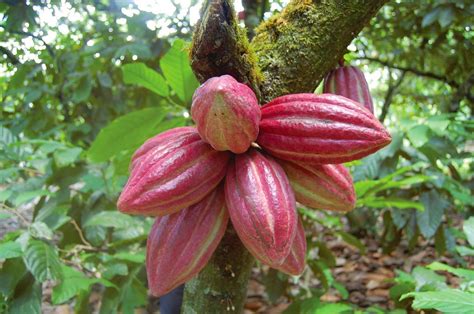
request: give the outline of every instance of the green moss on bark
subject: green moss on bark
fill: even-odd
[[[352,40],[362,29],[387,0],[356,0],[346,1],[324,0],[320,1],[302,0],[294,0],[279,14],[271,18],[257,29],[257,33],[251,44],[258,57],[258,63],[263,75],[263,80],[261,85],[262,99],[268,101],[275,97],[289,93],[312,92],[327,72],[335,66]]]
[[[255,53],[251,48],[246,34],[246,30],[239,26],[235,14],[231,1],[225,0],[209,0],[205,2],[201,11],[201,19],[196,28],[193,39],[191,50],[191,63],[193,70],[200,82],[203,82],[211,77],[227,74],[231,75],[239,81],[246,84],[253,89],[259,99],[260,94],[259,85],[262,77],[257,64],[257,58]]]

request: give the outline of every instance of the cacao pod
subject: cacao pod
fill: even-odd
[[[146,265],[149,287],[153,296],[160,296],[167,293],[190,279],[200,272],[208,262],[221,240],[225,232],[229,218],[225,205],[223,186],[221,185],[198,203],[173,214],[157,218],[150,232],[147,243]]]
[[[257,143],[273,155],[284,160],[322,164],[336,164],[359,159],[373,153],[390,143],[391,139],[390,135],[376,118],[367,110],[355,102],[342,96],[327,94],[318,95],[312,94],[293,94],[276,98],[262,107],[262,117]]]
[[[254,148],[250,148],[245,154],[235,155],[235,161],[229,165],[225,186],[226,202],[233,226],[246,248],[259,260],[270,265],[280,265],[288,255],[296,232],[297,222],[296,204],[293,192],[284,171],[278,163],[270,157],[265,156]]]
[[[123,213],[156,216],[161,216],[176,212],[196,203],[202,199],[218,185],[225,175],[227,166],[230,156],[230,152],[218,152],[202,141],[196,129],[192,127],[184,127],[165,132],[147,141],[134,155],[131,164],[131,175],[118,200],[118,207]]]
[[[306,250],[307,246],[304,228],[301,218],[299,218],[298,223],[296,235],[293,241],[292,247],[290,253],[282,264],[275,268],[287,274],[296,276],[301,274],[304,271],[305,265]]]
[[[328,73],[324,80],[323,91],[325,93],[340,95],[353,100],[361,104],[372,113],[374,112],[372,97],[367,82],[363,73],[360,69],[354,66],[341,66]]]
[[[252,142],[256,140],[258,133],[258,125],[261,115],[257,99],[252,90],[247,86],[238,82],[231,76],[227,75],[211,78],[198,88],[194,95],[191,110],[191,114],[194,121],[203,140],[208,143],[215,149],[219,151],[229,150],[237,154],[245,152],[249,147]]]
[[[355,207],[356,196],[351,176],[348,170],[344,165],[338,164],[333,165],[331,164],[312,165],[308,164],[298,164],[286,161],[280,160],[279,163],[284,168],[294,192],[297,201],[303,205],[317,209],[323,209],[346,212],[351,210]]]

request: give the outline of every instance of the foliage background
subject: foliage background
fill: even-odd
[[[89,312],[89,297],[94,292],[101,294],[100,313],[131,312],[136,308],[149,307],[144,268],[144,247],[152,219],[123,215],[116,210],[115,202],[128,174],[128,164],[131,154],[147,138],[166,129],[192,123],[188,111],[192,95],[198,84],[188,64],[187,48],[200,1],[169,2],[172,12],[160,12],[146,1],[11,1],[0,2],[0,51],[3,57],[0,66],[0,235],[0,310],[15,313],[39,313],[44,299],[54,305],[69,303],[79,312]],[[344,294],[345,288],[333,280],[330,272],[335,257],[323,239],[328,235],[339,237],[364,252],[363,237],[374,237],[386,255],[402,244],[410,250],[420,245],[434,245],[438,254],[450,256],[457,263],[455,272],[468,284],[452,288],[442,299],[466,298],[472,291],[473,274],[458,269],[466,268],[473,254],[473,220],[461,221],[473,214],[473,130],[472,110],[474,102],[473,27],[474,5],[469,1],[393,1],[388,3],[348,48],[346,61],[359,66],[366,72],[376,104],[376,113],[393,134],[393,144],[376,154],[351,165],[358,196],[358,209],[344,217],[300,208],[307,226],[309,245],[307,277],[316,278],[316,284],[302,284],[296,292],[288,285],[295,280],[265,269],[261,274],[270,287],[282,282],[280,292],[268,291],[268,298],[275,301],[280,294],[294,303],[288,311],[310,311],[327,306],[318,298],[332,287]],[[434,272],[446,266],[435,265],[397,277],[395,287],[402,286],[393,297],[397,306],[423,308],[422,297],[437,304],[437,295],[416,294],[444,292],[448,288]],[[260,5],[257,10],[245,17],[245,24],[250,27],[283,7],[287,1],[257,1]],[[415,303],[397,302],[403,293]],[[447,309],[452,312],[465,311],[466,307]],[[350,305],[339,303],[340,311]]]

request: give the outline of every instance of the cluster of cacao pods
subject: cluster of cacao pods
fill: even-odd
[[[279,97],[260,107],[253,91],[229,75],[208,79],[194,94],[191,112],[196,127],[180,127],[159,134],[145,142],[133,155],[130,167],[131,174],[118,201],[118,207],[123,213],[153,216],[157,217],[148,239],[146,264],[149,286],[153,295],[163,295],[195,276],[208,262],[223,236],[230,220],[245,247],[261,262],[289,274],[298,275],[305,269],[306,241],[302,220],[297,213],[296,202],[312,208],[346,212],[355,206],[355,192],[349,172],[341,163],[361,158],[378,150],[391,142],[391,137],[371,112],[358,102],[336,94],[293,94]],[[340,77],[335,73],[328,85],[338,94]],[[356,88],[359,102],[366,96]]]

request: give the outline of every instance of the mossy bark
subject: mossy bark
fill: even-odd
[[[219,313],[241,313],[246,299],[247,285],[254,261],[253,257],[243,245],[233,228],[229,227],[224,237],[209,263],[199,274],[197,277],[186,283],[182,308],[182,313],[210,314]]]
[[[229,74],[253,89],[262,103],[282,94],[301,92],[312,92],[323,77],[337,62],[343,55],[347,46],[386,0],[293,0],[282,13],[277,15],[259,27],[255,38],[250,45],[243,29],[239,28],[231,0],[206,0],[201,13],[201,19],[194,34],[191,52],[191,64],[194,72],[202,83],[211,77]],[[230,225],[222,241],[208,264],[199,275],[186,284],[182,309],[182,313],[242,313],[245,302],[248,280],[255,260],[242,244],[233,228]]]
[[[258,64],[263,75],[261,90],[263,101],[268,101],[278,96],[291,93],[313,92],[326,73],[333,68],[344,54],[345,49],[387,0],[293,0],[281,13],[274,16],[258,27],[256,35],[251,44],[257,55]]]

